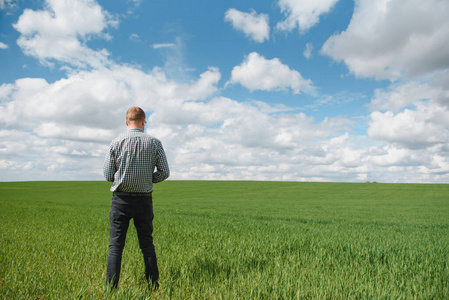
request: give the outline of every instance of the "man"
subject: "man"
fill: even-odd
[[[113,193],[111,202],[110,221],[110,243],[107,264],[107,282],[112,289],[117,288],[120,275],[122,253],[125,245],[125,241],[130,219],[132,218],[137,232],[140,247],[143,255],[145,267],[145,276],[151,290],[159,287],[158,280],[159,274],[152,234],[153,230],[153,208],[152,199],[153,183],[161,182],[169,177],[169,169],[165,153],[160,141],[144,132],[146,120],[144,111],[138,107],[132,107],[127,111],[126,122],[128,129],[127,133],[115,139],[111,143],[105,159],[103,171],[107,181],[113,182],[111,189]]]

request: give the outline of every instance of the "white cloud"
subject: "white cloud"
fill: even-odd
[[[212,66],[190,81],[173,79],[171,66],[144,71],[108,60],[107,52],[97,52],[89,49],[84,41],[94,36],[104,36],[108,27],[113,25],[112,19],[93,2],[48,1],[45,11],[25,11],[16,25],[22,35],[23,49],[42,61],[51,62],[55,60],[64,64],[98,66],[84,70],[73,70],[64,78],[51,82],[41,78],[24,78],[0,86],[0,180],[82,180],[103,179],[101,170],[106,148],[111,139],[125,130],[124,117],[129,106],[139,105],[148,113],[148,133],[161,139],[167,152],[172,172],[172,179],[222,179],[336,181],[449,182],[448,144],[449,96],[448,75],[443,73],[440,80],[425,84],[420,82],[398,83],[386,89],[376,91],[370,106],[372,110],[369,137],[350,134],[355,123],[343,116],[319,120],[288,107],[256,101],[244,102],[220,96],[218,85],[221,79],[221,72]],[[291,69],[276,58],[269,60],[254,51],[238,66],[233,69],[229,84],[239,83],[251,90],[310,92],[313,88],[311,81],[303,79],[299,72]],[[78,11],[68,10],[68,5],[79,5],[85,16],[78,21],[84,24],[69,25],[78,15]],[[170,50],[182,55],[182,44],[178,39]],[[72,41],[73,45],[53,50],[58,41]]]
[[[127,0],[129,1],[133,3],[135,3],[133,4],[137,7],[140,6],[143,0]]]
[[[406,109],[399,113],[395,114],[390,111],[384,113],[378,112],[372,112],[370,126],[368,130],[368,136],[375,139],[380,139],[392,143],[397,143],[405,147],[414,149],[415,148],[429,147],[435,145],[449,142],[449,110],[436,105],[429,105],[424,103],[419,105],[415,110]]]
[[[373,155],[370,160],[378,166],[389,167],[397,167],[418,166],[423,164],[423,159],[417,152],[413,151],[403,148],[398,148],[390,145],[383,148],[381,152],[377,155]]]
[[[219,97],[207,102],[184,102],[173,117],[174,110],[164,111],[159,110],[151,116],[150,123],[161,124],[153,130],[165,141],[167,150],[174,166],[173,176],[184,179],[244,179],[277,180],[288,178],[292,180],[297,180],[308,173],[307,165],[314,160],[314,165],[321,165],[323,168],[342,159],[325,157],[324,150],[312,151],[307,150],[318,141],[326,144],[327,137],[335,135],[351,126],[351,122],[341,118],[327,119],[319,123],[302,113],[286,113],[268,114],[257,103],[247,102],[240,103],[228,98]]]
[[[0,0],[0,10],[6,10],[4,11],[11,10],[12,10],[16,8],[17,4],[16,4],[18,0]]]
[[[193,84],[189,85],[185,88],[185,95],[191,100],[203,100],[218,91],[216,84],[220,81],[221,75],[218,68],[210,67],[207,71],[201,74],[199,80]]]
[[[36,11],[26,9],[20,17],[14,28],[19,31],[21,35],[17,42],[24,52],[28,55],[34,56],[43,63],[50,64],[52,60],[70,64],[79,67],[83,67],[87,65],[95,67],[100,67],[106,63],[109,53],[106,49],[95,51],[87,47],[84,42],[93,36],[109,38],[103,31],[111,26],[116,26],[118,23],[105,11],[95,2],[87,0],[74,1],[64,0],[46,0],[46,5],[44,10]]]
[[[74,72],[65,79],[50,83],[38,78],[25,78],[18,80],[13,84],[4,84],[0,86],[0,122],[3,129],[0,133],[1,140],[0,147],[1,165],[6,176],[1,180],[16,180],[20,179],[33,180],[37,178],[53,180],[70,179],[101,179],[101,168],[106,146],[112,139],[125,130],[124,119],[127,108],[136,104],[145,109],[150,119],[152,115],[158,115],[160,111],[171,111],[175,114],[179,107],[193,99],[198,101],[216,91],[215,85],[220,77],[218,70],[212,68],[200,75],[199,79],[189,85],[167,80],[161,69],[155,69],[149,73],[123,66],[114,66],[110,69]],[[159,123],[151,121],[150,127],[162,127],[161,134],[173,127],[167,119]],[[25,167],[32,169],[25,173],[21,172]]]
[[[8,47],[8,45],[1,42],[0,43],[0,49],[7,49]]]
[[[389,110],[393,112],[398,112],[407,107],[416,105],[423,101],[434,99],[439,99],[446,96],[449,100],[449,93],[439,88],[433,87],[428,84],[416,82],[417,81],[411,81],[403,84],[394,84],[386,89],[376,89],[374,98],[371,101],[370,106],[372,110],[378,110],[382,111]]]
[[[367,133],[369,137],[406,148],[414,149],[434,147],[436,145],[444,145],[449,143],[449,88],[435,84],[412,82],[407,82],[402,84],[392,84],[389,88],[375,90],[375,95],[371,102],[370,106],[374,111],[370,114],[371,119]]]
[[[81,126],[71,125],[69,126],[58,123],[46,122],[47,123],[42,123],[33,130],[33,132],[42,137],[62,139],[63,140],[71,140],[97,142],[107,142],[111,140],[115,137],[115,132],[112,130],[98,128],[85,126]]]
[[[440,146],[426,149],[408,149],[391,145],[384,145],[386,146],[371,149],[366,159],[366,164],[370,166],[372,179],[381,178],[388,182],[400,182],[447,183],[449,179],[449,164],[447,160],[447,148],[445,155]]]
[[[160,70],[156,69],[148,74],[133,68],[121,66],[115,66],[114,68],[80,72],[72,74],[66,79],[62,79],[51,84],[42,79],[25,78],[16,81],[14,85],[10,84],[0,86],[0,97],[3,103],[0,107],[0,122],[4,128],[13,128],[21,125],[29,129],[34,127],[34,132],[43,137],[54,137],[90,141],[95,140],[104,142],[110,140],[122,123],[120,110],[126,110],[127,103],[133,103],[152,111],[160,105],[175,106],[180,102],[188,100],[201,100],[216,92],[215,85],[221,77],[217,69],[211,69],[201,74],[199,79],[190,85],[185,85],[168,81]]]
[[[389,79],[394,80],[403,76],[411,77],[433,72],[439,70],[447,70],[449,66],[449,39],[449,2],[434,0],[426,1],[414,0],[405,2],[397,0],[386,1],[382,0],[357,0],[353,17],[346,30],[329,38],[323,46],[321,51],[335,60],[344,62],[352,73],[359,77],[374,77],[380,79]]]
[[[175,47],[175,44],[173,43],[160,43],[158,44],[154,44],[152,45],[153,49],[166,48],[170,48]]]
[[[339,0],[317,0],[313,1],[303,0],[279,0],[278,4],[286,17],[286,19],[278,23],[276,28],[283,31],[291,31],[297,27],[301,33],[307,32],[310,28],[317,24],[321,15],[329,12],[338,1]]]
[[[269,19],[268,15],[264,14],[257,14],[254,10],[249,13],[242,12],[232,8],[225,13],[225,21],[232,23],[234,29],[244,32],[246,36],[250,37],[252,39],[257,42],[261,43],[269,39],[270,28],[268,23]]]
[[[283,64],[280,60],[276,58],[268,60],[256,52],[251,52],[246,58],[242,64],[233,68],[230,81],[231,84],[239,83],[250,90],[256,90],[275,91],[291,89],[296,95],[302,91],[310,91],[313,89],[311,80],[305,80],[297,70],[291,70],[288,66]]]
[[[313,48],[313,44],[311,43],[307,43],[305,48],[303,52],[304,57],[308,59],[310,59],[312,55]]]
[[[449,22],[447,17],[449,10],[449,3],[438,1],[415,1],[404,3],[396,0],[386,1],[377,1],[357,0],[353,17],[348,27],[344,32],[334,35],[326,41],[321,51],[336,60],[345,62],[351,72],[358,77],[373,77],[379,79],[389,79],[396,82],[384,89],[376,89],[369,106],[372,110],[366,137],[381,142],[380,146],[373,147],[366,151],[364,163],[371,168],[373,177],[383,177],[402,182],[448,182],[448,165],[449,121],[449,86],[447,82],[449,66],[449,54],[445,50],[449,44]],[[415,81],[405,81],[413,76]],[[380,175],[381,170],[389,175]]]
[[[133,41],[140,41],[140,38],[138,34],[134,33],[132,34],[131,34],[129,39]]]
[[[207,100],[214,92],[214,86],[219,78],[219,70],[211,68],[190,85],[167,80],[162,70],[156,69],[149,73],[126,67],[117,67],[112,70],[83,71],[51,84],[41,79],[22,79],[13,84],[0,86],[1,108],[8,109],[0,118],[4,123],[0,135],[0,166],[3,176],[2,180],[32,179],[102,179],[101,168],[106,148],[110,140],[125,129],[124,118],[127,107],[137,104],[146,110],[149,122],[148,132],[161,139],[168,155],[173,179],[303,180],[328,181],[447,182],[449,166],[446,159],[449,154],[449,148],[430,140],[420,141],[428,148],[404,147],[410,144],[407,140],[384,145],[367,147],[370,141],[364,137],[351,136],[349,132],[354,124],[346,118],[328,118],[318,122],[306,114],[288,111],[286,107],[276,107],[260,102],[239,102],[229,98],[217,97]],[[423,124],[437,118],[437,110],[426,112],[423,106],[422,117],[413,119]],[[426,135],[436,137],[448,120],[447,115],[440,115],[441,128],[426,128]],[[397,136],[401,137],[401,122],[388,119],[391,128],[398,128]],[[80,86],[84,86],[84,91],[76,93]],[[7,120],[12,116],[18,119]]]
[[[157,69],[147,74],[135,69],[117,66],[116,69],[83,71],[51,84],[42,79],[21,79],[12,84],[0,86],[2,98],[0,114],[4,129],[1,133],[0,153],[3,159],[0,165],[10,181],[19,178],[31,180],[35,178],[46,179],[92,178],[101,179],[101,169],[105,148],[111,139],[126,129],[123,122],[126,109],[132,105],[139,105],[147,111],[149,123],[148,131],[162,140],[169,157],[174,179],[237,179],[292,180],[318,174],[319,170],[312,172],[305,167],[310,162],[322,169],[345,160],[337,157],[346,153],[330,155],[324,149],[327,139],[350,127],[352,122],[342,118],[327,119],[317,122],[303,113],[288,112],[285,107],[275,107],[257,101],[240,103],[232,99],[219,97],[206,101],[200,100],[211,96],[220,74],[217,69],[212,68],[202,74],[198,80],[190,85],[167,80],[162,71]],[[312,151],[317,139],[323,145]],[[336,179],[340,174],[331,172]],[[24,178],[23,170],[29,168]],[[336,149],[334,141],[330,149]]]
[[[0,130],[0,180],[74,180],[85,180],[88,178],[99,178],[101,175],[101,167],[98,163],[104,156],[107,146],[96,143],[90,143],[57,139],[41,138],[32,133],[27,132],[20,130]],[[84,155],[81,158],[80,153]]]

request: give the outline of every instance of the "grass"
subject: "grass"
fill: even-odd
[[[168,181],[155,186],[154,200],[155,218],[155,244],[161,272],[161,288],[153,294],[147,290],[143,274],[143,263],[134,228],[130,227],[125,248],[119,289],[114,293],[107,292],[104,285],[108,242],[108,218],[110,201],[109,182],[42,182],[0,183],[0,298],[5,299],[346,299],[370,298],[383,299],[445,299],[449,293],[449,185],[388,184],[368,183],[219,182],[203,181]]]

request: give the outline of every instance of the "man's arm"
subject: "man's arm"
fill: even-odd
[[[110,182],[114,182],[114,175],[116,171],[115,163],[115,159],[113,153],[112,144],[109,148],[105,158],[103,169],[104,176],[106,180]]]
[[[165,152],[162,145],[160,141],[158,141],[157,144],[157,155],[156,168],[156,172],[153,173],[153,177],[152,181],[153,183],[157,183],[162,181],[168,178],[170,174],[169,168]]]

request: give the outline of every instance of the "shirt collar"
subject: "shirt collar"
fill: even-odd
[[[128,131],[133,132],[144,132],[144,130],[140,128],[130,128],[132,129],[128,129]]]

